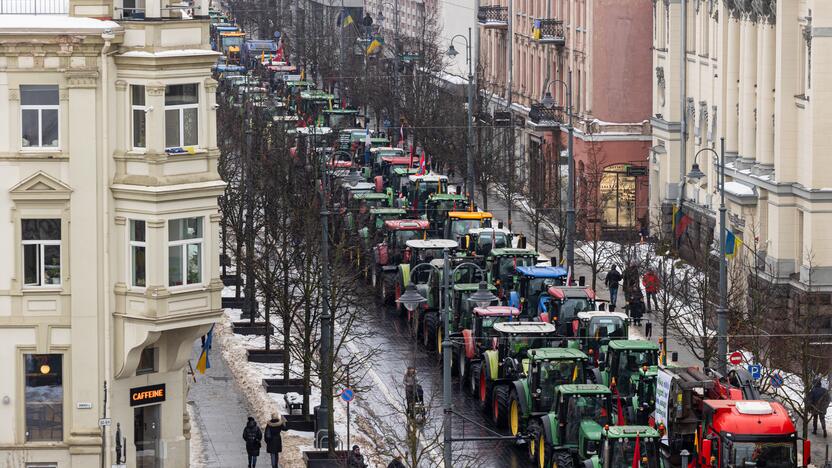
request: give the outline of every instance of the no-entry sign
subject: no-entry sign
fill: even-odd
[[[730,364],[734,365],[738,365],[742,363],[743,356],[742,355],[739,351],[735,351],[729,355],[729,360]]]

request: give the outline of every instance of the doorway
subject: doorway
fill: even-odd
[[[160,418],[160,412],[161,405],[150,405],[134,408],[134,438],[136,457],[136,468],[161,468],[160,446],[159,442],[161,433]]]

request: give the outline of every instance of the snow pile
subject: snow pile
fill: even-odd
[[[726,192],[738,196],[754,196],[753,188],[738,182],[733,181],[724,183]]]
[[[205,468],[205,453],[204,442],[201,429],[196,422],[192,404],[187,404],[186,407],[187,412],[190,422],[190,438],[189,442],[190,460],[190,468]]]

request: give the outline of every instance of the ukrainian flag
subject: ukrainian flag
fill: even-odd
[[[370,55],[380,48],[383,43],[383,40],[378,36],[374,38],[370,44],[367,49],[367,54]]]
[[[340,21],[341,27],[346,27],[354,23],[354,21],[352,17],[346,10],[342,10]]]
[[[202,347],[202,351],[198,360],[196,368],[201,374],[205,374],[206,370],[211,367],[210,364],[208,353],[211,347],[214,326],[213,324],[207,335]]]
[[[741,248],[742,244],[742,240],[729,230],[726,230],[725,249],[725,254],[726,258],[732,259],[738,253]]]

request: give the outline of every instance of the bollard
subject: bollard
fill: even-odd
[[[688,459],[690,455],[689,451],[685,449],[683,449],[680,453],[682,464],[681,462],[681,467],[687,467],[688,465]]]

